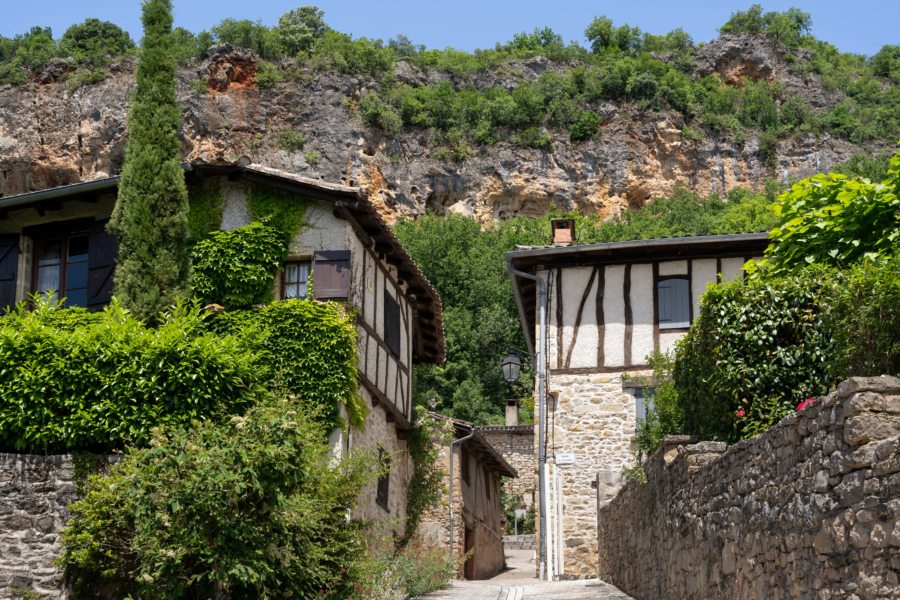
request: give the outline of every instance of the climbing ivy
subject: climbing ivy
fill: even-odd
[[[208,179],[189,191],[189,203],[188,226],[192,240],[200,240],[208,236],[211,232],[216,231],[220,228],[223,212],[223,199],[220,182],[214,179]]]
[[[248,198],[249,209],[251,217],[256,221],[262,221],[280,233],[286,244],[297,234],[306,223],[304,217],[308,204],[305,200],[299,199],[294,195],[267,187],[261,186],[254,186],[250,191]]]

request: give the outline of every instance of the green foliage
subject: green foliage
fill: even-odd
[[[304,134],[290,129],[284,129],[279,131],[277,136],[278,144],[283,150],[290,152],[294,152],[302,150],[305,143],[306,139]]]
[[[383,45],[381,40],[372,40],[365,38],[354,39],[349,35],[327,29],[316,40],[312,50],[314,64],[320,67],[335,70],[339,72],[354,75],[363,75],[380,76],[389,71],[393,64],[393,53],[389,47]]]
[[[863,178],[875,182],[879,182],[887,179],[891,160],[892,154],[888,152],[875,155],[864,153],[856,153],[847,161],[833,167],[831,171],[837,173],[841,173],[851,178]]]
[[[575,142],[598,138],[600,132],[599,130],[602,120],[600,116],[593,111],[588,110],[586,111],[579,111],[575,119],[570,128],[570,140]]]
[[[272,301],[274,278],[284,259],[285,247],[282,234],[277,230],[260,222],[256,222],[228,231],[213,231],[197,243],[191,252],[194,269],[193,286],[195,295],[204,303],[216,303],[230,309],[246,308],[255,305]]]
[[[175,27],[171,33],[172,55],[180,65],[205,56],[208,49],[212,44],[212,38],[210,33],[205,31],[195,36],[192,32],[180,27]]]
[[[646,385],[645,391],[649,391],[646,398],[647,406],[646,419],[638,420],[635,438],[636,450],[635,454],[636,464],[639,466],[659,448],[665,436],[684,434],[684,410],[679,401],[678,392],[673,381],[674,357],[671,353],[661,353],[657,351],[646,358],[653,371],[652,377],[648,380],[640,382]]]
[[[353,589],[352,600],[404,600],[408,598],[417,598],[430,592],[448,587],[451,581],[456,575],[460,566],[451,556],[446,547],[434,545],[423,536],[416,536],[396,552],[394,541],[385,537],[369,543],[369,557],[358,571],[363,575]]]
[[[876,76],[888,79],[895,83],[900,83],[900,46],[896,45],[884,45],[879,52],[872,57],[871,64],[873,72]]]
[[[212,232],[219,230],[222,220],[224,202],[219,182],[212,180],[206,180],[201,183],[192,187],[189,194],[188,226],[191,238],[196,241],[204,238]]]
[[[849,178],[842,174],[819,174],[795,184],[777,199],[775,209],[781,223],[770,232],[772,243],[767,251],[766,267],[777,274],[798,270],[808,263],[846,265],[862,258],[895,252],[900,236],[900,153],[892,157],[887,179],[880,183],[858,178]]]
[[[514,142],[520,145],[543,150],[547,150],[551,148],[552,144],[552,140],[548,134],[542,132],[538,127],[530,127],[522,131],[512,139]]]
[[[308,150],[303,153],[304,159],[310,167],[315,168],[319,163],[321,159],[321,156],[319,152],[315,150]]]
[[[105,80],[107,76],[107,72],[105,67],[97,67],[93,68],[80,68],[66,78],[66,90],[71,93],[85,86],[95,84]]]
[[[525,502],[522,494],[515,495],[507,493],[505,490],[501,490],[500,495],[501,508],[506,522],[505,527],[505,532],[507,535],[522,534],[535,534],[535,511],[533,503],[526,510],[525,517],[517,520],[515,512],[516,509],[525,509]]]
[[[255,22],[248,20],[238,20],[230,18],[226,18],[217,25],[212,27],[211,31],[216,41],[220,43],[228,43],[253,50],[256,54],[265,59],[277,58],[283,55],[283,50],[277,30],[269,29],[260,22]]]
[[[194,421],[216,420],[247,406],[256,377],[253,366],[254,357],[234,339],[207,334],[200,309],[181,306],[163,316],[157,329],[148,329],[114,301],[103,313],[90,313],[81,309],[64,309],[46,300],[34,299],[32,311],[22,304],[12,313],[0,319],[0,425],[0,446],[6,451],[54,452],[78,450],[107,451],[133,444],[147,444],[153,427],[188,424]]]
[[[70,26],[60,39],[59,44],[60,51],[67,56],[73,57],[78,63],[91,63],[97,65],[105,65],[110,59],[121,56],[134,48],[134,44],[129,34],[113,23],[94,18],[90,18],[81,23]]]
[[[120,301],[138,318],[152,320],[179,299],[187,296],[190,268],[187,244],[188,234],[188,196],[180,160],[181,143],[178,134],[181,122],[181,113],[176,101],[175,61],[171,53],[171,0],[147,0],[143,5],[144,41],[137,72],[137,86],[128,115],[128,136],[117,201],[108,227],[118,240],[118,254],[114,286]]]
[[[900,255],[896,254],[891,257],[874,261],[862,261],[846,271],[837,274],[830,283],[828,290],[828,302],[824,317],[825,328],[832,334],[836,351],[830,365],[830,371],[836,380],[856,375],[900,374],[900,309]]]
[[[301,404],[310,404],[330,426],[342,424],[338,408],[343,405],[351,424],[358,427],[363,425],[368,410],[357,392],[357,331],[353,317],[342,304],[293,299],[272,303],[252,310],[224,312],[213,320],[209,326],[218,333],[234,335],[240,340],[241,346],[253,352],[258,358],[255,367],[257,376],[271,387],[296,396]]]
[[[289,55],[295,56],[310,50],[317,39],[322,36],[327,28],[324,19],[323,11],[314,6],[304,6],[281,15],[276,31],[281,47]]]
[[[264,186],[254,186],[250,191],[248,198],[248,203],[251,216],[254,220],[263,222],[281,234],[285,252],[288,244],[306,223],[304,216],[308,205],[306,201],[297,199],[296,195],[286,193],[279,190]]]
[[[437,506],[445,490],[444,479],[447,475],[440,460],[443,448],[452,440],[452,432],[447,429],[449,421],[435,418],[421,406],[416,406],[415,411],[415,425],[406,444],[415,468],[407,492],[406,530],[405,543],[418,532],[418,527],[422,517],[427,511]]]
[[[263,90],[272,89],[284,80],[284,75],[277,66],[265,60],[261,60],[257,64],[256,78],[258,87]]]
[[[699,315],[677,350],[674,379],[679,401],[684,412],[687,431],[704,439],[732,440],[757,434],[793,410],[795,405],[806,398],[826,393],[833,382],[829,374],[828,361],[834,352],[832,338],[823,326],[820,305],[825,274],[819,269],[778,279],[739,281],[710,287],[704,294]]]
[[[812,20],[810,15],[795,8],[790,8],[784,12],[771,11],[764,13],[760,5],[754,4],[746,11],[734,12],[728,22],[719,29],[721,33],[758,35],[763,34],[769,37],[774,41],[782,43],[789,47],[798,47],[811,28]]]
[[[115,590],[119,597],[131,596],[150,599],[211,598],[345,598],[351,591],[364,548],[361,524],[346,520],[371,469],[371,462],[364,454],[337,461],[328,451],[326,431],[311,418],[309,410],[288,399],[263,401],[246,414],[219,425],[205,423],[189,429],[174,429],[157,435],[151,448],[131,451],[108,475],[91,477],[86,497],[70,506],[73,517],[64,535],[64,554],[61,561],[79,598],[101,597],[103,589]]]
[[[594,53],[600,53],[606,51],[617,51],[629,54],[633,54],[642,48],[642,35],[638,28],[625,25],[618,27],[614,26],[612,19],[605,17],[597,17],[589,24],[584,33]]]

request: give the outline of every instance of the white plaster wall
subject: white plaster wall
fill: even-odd
[[[730,258],[725,258],[721,260],[721,266],[723,279],[726,281],[730,281],[741,278],[743,274],[742,266],[743,268],[744,259],[740,257],[732,257]]]
[[[679,260],[677,261],[667,261],[659,263],[658,268],[660,276],[683,275],[686,275],[688,271],[687,265],[689,261],[685,260]]]
[[[693,316],[695,319],[699,316],[700,306],[700,300],[708,285],[717,281],[717,263],[716,259],[698,259],[692,261],[692,283],[691,281],[692,290]]]
[[[604,346],[604,366],[624,366],[624,335],[625,325],[623,285],[625,267],[621,265],[607,266],[605,272],[605,283],[603,303],[605,325]]]
[[[685,332],[671,332],[660,331],[659,338],[659,350],[664,353],[667,352],[674,351],[675,343],[685,335]]]
[[[231,182],[224,178],[220,178],[223,207],[221,229],[227,231],[250,224],[252,222],[252,218],[250,214],[247,200],[249,191],[248,186],[240,182]]]
[[[566,357],[573,342],[577,345],[572,349],[571,367],[595,366],[597,351],[597,335],[595,302],[596,292],[596,280],[593,284],[582,313],[582,320],[576,336],[575,325],[581,300],[593,271],[593,267],[564,269],[562,281],[563,291],[563,321],[562,326],[563,342],[560,366],[565,366]],[[556,305],[551,303],[551,310],[555,320]],[[556,294],[553,294],[552,302],[556,302]]]
[[[631,269],[631,280],[630,301],[632,309],[632,321],[633,325],[631,354],[632,364],[639,365],[646,364],[645,358],[654,351],[654,297],[656,292],[653,285],[653,272],[651,264],[634,264]]]
[[[328,250],[350,250],[348,230],[350,229],[347,222],[333,215],[333,205],[327,202],[306,200],[308,204],[303,218],[306,223],[290,242],[288,252],[289,256],[296,257],[312,257],[315,251]]]

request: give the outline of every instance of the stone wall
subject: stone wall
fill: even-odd
[[[53,563],[61,551],[59,540],[69,515],[66,505],[77,498],[73,461],[70,455],[45,456],[35,455],[0,454],[0,599],[21,598],[24,590],[32,590],[42,597],[63,598],[61,573]]]
[[[518,473],[518,478],[507,478],[503,484],[503,490],[508,494],[517,496],[521,494],[526,507],[531,506],[536,502],[535,490],[536,476],[536,459],[534,447],[534,425],[520,425],[518,426],[496,426],[478,428],[484,437]]]
[[[727,447],[721,442],[668,443],[645,463],[647,483],[629,482],[613,501],[598,510],[600,576],[636,599],[725,598],[773,599],[796,598],[900,598],[900,379],[894,377],[852,378],[804,410],[788,416],[761,436]]]
[[[634,462],[631,447],[636,425],[634,396],[624,387],[620,374],[594,374],[590,375],[555,375],[551,377],[549,392],[558,399],[550,411],[547,444],[548,461],[555,464],[561,496],[561,528],[562,578],[592,577],[597,575],[596,519],[597,515],[597,492],[594,488],[599,473],[600,488],[604,498],[612,499],[621,487],[623,470]],[[567,453],[572,462],[564,464],[556,458]],[[548,507],[557,505],[551,489]],[[634,376],[649,374],[635,371]]]

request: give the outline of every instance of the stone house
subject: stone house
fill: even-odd
[[[760,256],[768,242],[765,233],[668,238],[572,246],[574,224],[567,219],[553,222],[555,246],[517,249],[506,255],[526,339],[532,354],[544,352],[546,401],[543,472],[538,440],[538,488],[543,490],[545,519],[538,531],[546,530],[546,547],[540,556],[550,578],[592,576],[597,574],[596,520],[598,490],[602,502],[613,498],[622,484],[622,471],[634,463],[632,442],[638,418],[645,416],[648,402],[644,389],[633,379],[652,374],[645,358],[656,350],[667,351],[682,337],[699,310],[700,297],[710,282],[742,276],[742,266],[749,258]],[[540,318],[540,283],[528,277],[538,277],[546,286],[546,335],[541,345]]]
[[[503,482],[502,491],[515,497],[522,497],[522,508],[530,508],[534,506],[535,499],[535,477],[534,424],[520,424],[518,416],[518,400],[507,400],[505,425],[481,426],[477,428],[483,436],[519,474],[517,478],[508,479]]]
[[[358,315],[359,392],[370,409],[365,426],[332,433],[332,447],[337,454],[359,447],[374,448],[391,460],[390,472],[363,492],[354,517],[388,521],[396,534],[404,530],[408,486],[413,468],[406,441],[413,422],[412,375],[414,364],[442,362],[444,350],[441,304],[436,292],[359,188],[332,184],[255,165],[244,159],[235,163],[214,165],[197,162],[185,167],[189,191],[214,190],[221,201],[221,229],[231,229],[251,223],[249,195],[256,187],[278,190],[306,205],[304,228],[290,241],[287,260],[275,281],[275,297],[345,301],[354,307]],[[0,198],[0,310],[26,298],[29,294],[58,290],[69,305],[100,309],[110,301],[116,253],[115,239],[104,230],[115,204],[118,176]],[[308,285],[313,272],[314,285]]]
[[[505,568],[503,538],[505,522],[500,499],[501,477],[517,478],[517,472],[489,442],[479,428],[468,422],[440,415],[432,414],[438,421],[449,425],[451,442],[443,447],[439,459],[445,474],[445,494],[440,503],[422,516],[420,530],[425,537],[440,547],[448,547],[453,555],[460,558],[466,553],[472,553],[462,566],[462,576],[466,579],[487,579]]]

